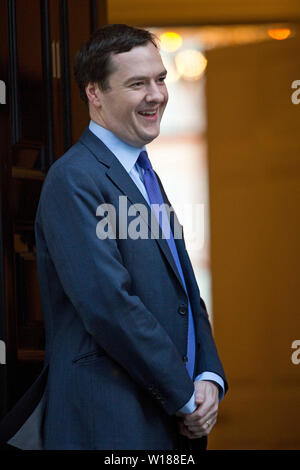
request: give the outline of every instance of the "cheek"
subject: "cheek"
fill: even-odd
[[[119,116],[121,115],[125,118],[124,119],[128,121],[134,118],[136,114],[136,110],[138,106],[138,104],[130,102],[122,105],[118,105],[117,111]]]

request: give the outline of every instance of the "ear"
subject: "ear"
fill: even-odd
[[[100,90],[98,85],[99,84],[90,82],[87,86],[86,85],[85,91],[90,104],[92,104],[96,107],[100,107],[101,105],[100,94]]]

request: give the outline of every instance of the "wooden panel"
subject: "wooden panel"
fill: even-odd
[[[52,159],[52,110],[48,100],[51,99],[51,90],[48,85],[51,78],[51,73],[47,57],[47,2],[23,0],[19,2],[12,0],[8,4],[9,42],[10,77],[10,91],[9,95],[12,149],[12,164],[17,166],[45,171]]]
[[[229,381],[229,393],[222,404],[219,423],[210,439],[210,448],[246,448],[254,449],[299,448],[300,392],[299,374],[300,367],[291,362],[291,343],[299,338],[300,326],[298,284],[300,269],[297,259],[299,241],[300,153],[299,129],[300,125],[300,108],[291,101],[292,83],[300,74],[299,37],[284,41],[269,41],[264,43],[232,47],[208,52],[207,84],[208,146],[210,183],[211,257],[215,336]]]
[[[108,19],[109,23],[126,23],[136,25],[156,26],[175,25],[184,25],[229,23],[264,22],[289,20],[296,21],[300,19],[300,12],[298,0],[287,0],[283,1],[279,0],[246,0],[187,0],[184,1],[180,0],[153,0],[150,2],[142,2],[138,0],[108,0]]]
[[[72,132],[72,142],[75,143],[78,139],[89,122],[89,116],[87,107],[80,98],[79,94],[79,90],[74,78],[73,71],[73,64],[75,55],[82,44],[89,39],[91,32],[91,16],[90,3],[86,0],[68,0],[69,12],[69,23],[73,25],[69,30],[70,71],[71,99]]]
[[[64,87],[64,78],[65,73],[64,62],[62,61],[63,53],[68,48],[68,44],[65,43],[61,36],[62,29],[64,28],[64,21],[65,19],[60,7],[64,0],[50,0],[49,4],[49,42],[48,46],[51,50],[51,88],[52,86],[51,101],[53,120],[53,160],[55,160],[61,156],[65,150],[65,135],[68,130],[68,116],[66,116],[64,108],[65,97],[63,93]]]
[[[44,115],[43,71],[42,60],[41,35],[41,19],[40,0],[23,0],[16,3],[16,12],[17,40],[19,80],[19,100],[21,135],[23,140],[44,141],[44,128],[45,124]]]
[[[216,426],[209,435],[208,446],[209,450],[216,449],[238,449],[242,450],[269,449],[273,450],[288,449],[299,449],[299,425],[300,389],[299,384],[292,384],[288,382],[268,384],[261,380],[249,380],[242,383],[231,379],[228,399],[231,403],[221,404],[221,413]]]
[[[69,52],[70,87],[70,100],[72,127],[72,143],[75,143],[81,135],[84,129],[89,123],[89,115],[88,108],[81,99],[79,94],[79,90],[74,78],[73,69],[74,58],[81,45],[88,40],[92,32],[103,25],[107,23],[107,11],[106,0],[67,0],[68,10],[68,20],[72,27],[68,29]]]

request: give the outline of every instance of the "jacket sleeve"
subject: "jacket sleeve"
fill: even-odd
[[[220,395],[221,399],[228,390],[228,385],[227,381],[214,339],[206,307],[204,302],[199,293],[200,309],[199,307],[200,314],[198,318],[198,330],[199,330],[196,354],[195,375],[196,376],[209,372],[219,375],[222,379],[224,383],[224,388]]]
[[[134,381],[153,396],[160,397],[160,403],[168,414],[173,414],[189,400],[194,390],[193,384],[179,353],[165,330],[137,296],[132,293],[130,275],[123,263],[116,239],[108,238],[101,240],[96,236],[96,227],[99,220],[96,216],[96,210],[100,203],[107,203],[94,179],[75,166],[63,165],[57,163],[49,172],[42,191],[37,220],[42,229],[50,255],[64,290],[80,316],[87,331],[106,352],[127,371]]]

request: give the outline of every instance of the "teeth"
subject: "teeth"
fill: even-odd
[[[152,115],[156,114],[156,111],[152,112],[142,112],[139,114],[146,115]]]

